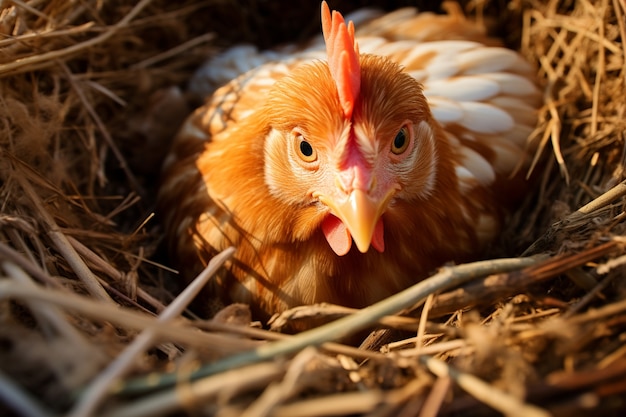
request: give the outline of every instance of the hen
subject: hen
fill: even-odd
[[[210,292],[220,301],[249,303],[259,319],[298,305],[325,302],[361,308],[410,286],[447,261],[464,261],[476,256],[497,235],[508,209],[522,193],[528,137],[535,125],[540,94],[533,81],[533,69],[516,52],[500,47],[458,12],[443,16],[406,9],[382,16],[366,10],[355,13],[358,31],[337,12],[331,14],[325,2],[321,4],[324,40],[316,39],[300,50],[293,46],[260,54],[250,47],[235,47],[210,62],[192,84],[197,92],[208,85],[226,82],[185,122],[164,165],[164,174],[158,202],[172,258],[186,278],[193,278],[215,253],[233,245],[237,248],[234,258],[210,284]]]

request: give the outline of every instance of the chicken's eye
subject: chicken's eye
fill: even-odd
[[[407,126],[403,126],[398,132],[392,143],[391,148],[392,153],[399,155],[406,151],[408,147],[409,143],[409,129]]]
[[[317,154],[315,150],[309,142],[305,140],[302,136],[298,136],[297,141],[298,139],[297,148],[299,157],[305,162],[314,162],[317,158]]]

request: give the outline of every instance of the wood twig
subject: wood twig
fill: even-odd
[[[92,271],[90,270],[62,232],[31,185],[25,178],[20,175],[15,175],[16,179],[26,195],[31,201],[37,210],[46,228],[46,233],[56,248],[65,259],[92,296],[101,301],[108,303],[115,304],[115,303],[104,289]]]
[[[216,374],[224,371],[286,355],[296,352],[308,346],[318,346],[324,343],[344,338],[377,322],[380,318],[408,308],[418,303],[430,294],[497,271],[512,270],[526,267],[536,264],[540,258],[526,258],[503,259],[477,262],[450,267],[443,267],[440,272],[399,293],[366,308],[352,315],[304,332],[285,340],[281,340],[258,347],[254,350],[235,355],[215,363],[204,366],[192,374],[191,378],[199,378]],[[151,383],[145,379],[127,381],[121,389],[123,393],[134,393],[157,388]],[[160,388],[170,386],[176,382],[178,378],[175,374],[163,374],[159,380]]]
[[[13,75],[25,71],[31,71],[35,69],[40,69],[55,64],[59,59],[67,57],[88,49],[109,39],[121,29],[125,27],[146,7],[153,1],[151,0],[140,0],[120,21],[98,36],[89,40],[72,45],[62,49],[34,55],[15,60],[5,64],[0,64],[0,77],[4,76]]]
[[[68,417],[89,417],[104,399],[111,386],[115,382],[131,369],[132,365],[141,354],[155,342],[158,335],[154,325],[142,331],[132,343],[100,374],[82,394],[72,410],[68,413]],[[203,272],[191,283],[185,289],[157,318],[156,326],[165,324],[179,316],[187,306],[225,262],[231,258],[234,253],[234,248],[230,247],[212,258]]]

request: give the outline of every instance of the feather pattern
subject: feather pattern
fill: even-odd
[[[496,236],[510,203],[524,193],[518,173],[527,161],[527,139],[534,127],[541,94],[533,82],[533,69],[518,54],[502,47],[454,9],[444,16],[404,9],[385,15],[366,8],[353,14],[356,28],[343,24],[343,50],[358,42],[359,89],[352,87],[349,110],[337,88],[337,73],[327,63],[324,39],[320,36],[301,49],[291,46],[263,53],[248,45],[231,48],[202,67],[190,82],[190,90],[209,96],[206,104],[195,111],[182,128],[165,163],[158,207],[172,256],[185,277],[193,277],[214,254],[230,245],[237,247],[236,256],[211,284],[210,292],[224,302],[249,302],[260,318],[297,305],[324,302],[363,307],[408,286],[445,262],[469,260]],[[355,222],[369,231],[364,238],[358,237],[346,212],[351,207],[364,207],[369,224],[359,217]],[[342,25],[336,14],[325,26]],[[352,239],[366,242],[352,247]]]

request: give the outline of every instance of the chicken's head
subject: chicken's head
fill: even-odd
[[[366,253],[371,246],[380,252],[384,251],[384,222],[400,202],[427,198],[435,186],[438,152],[433,120],[419,83],[388,59],[372,55],[356,55],[359,49],[354,46],[353,30],[346,26],[338,13],[333,13],[331,26],[344,31],[344,35],[331,35],[334,50],[328,61],[302,65],[276,83],[272,89],[264,109],[269,127],[264,148],[265,182],[273,196],[287,204],[303,208],[310,221],[303,225],[313,231],[320,228],[336,255],[345,255],[350,250],[353,239],[360,252]],[[305,236],[305,231],[296,231],[294,235]],[[338,76],[337,71],[349,72]],[[343,36],[344,41],[334,41]]]

